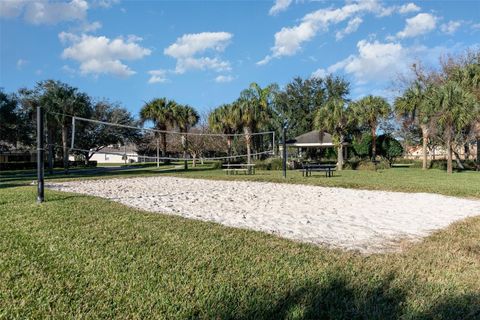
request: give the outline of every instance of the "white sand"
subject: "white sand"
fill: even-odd
[[[480,215],[480,201],[470,200],[425,193],[409,193],[373,191],[300,185],[253,182],[201,180],[170,177],[145,177],[124,179],[90,180],[48,184],[47,187],[62,191],[74,192],[107,198],[133,207],[150,211],[177,215],[189,218],[215,222],[229,226],[257,230],[275,234],[282,237],[311,243],[320,244],[360,251],[366,253],[383,252],[395,249],[400,239],[416,240],[465,217]]]

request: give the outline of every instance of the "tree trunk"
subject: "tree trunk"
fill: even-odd
[[[192,161],[192,167],[195,168],[196,166],[196,154],[194,153],[192,157],[193,158]]]
[[[429,135],[428,128],[424,125],[421,126],[422,134],[422,143],[423,141],[422,150],[423,160],[422,165],[422,169],[425,170],[427,169],[427,153],[428,137]]]
[[[337,156],[337,167],[338,171],[342,171],[343,169],[343,161],[344,163],[343,154],[343,140],[344,140],[343,136],[340,136],[340,143],[338,147]]]
[[[455,160],[457,164],[458,168],[462,169],[463,171],[465,168],[462,163],[460,157],[461,156],[457,153],[459,152],[453,151],[453,153],[455,156]]]
[[[250,128],[246,127],[245,126],[244,131],[246,141],[247,153],[247,163],[250,164],[251,164],[251,132]]]
[[[67,147],[68,139],[68,128],[65,124],[63,125],[62,126],[62,138],[63,156],[63,166],[66,172],[68,172],[68,145]]]
[[[187,152],[187,140],[186,135],[182,135],[181,139],[183,150],[184,166],[184,170],[188,170]]]
[[[453,173],[452,156],[451,134],[450,132],[449,132],[448,131],[446,139],[447,157],[447,172],[448,174],[452,174]],[[450,131],[450,127],[446,130]]]
[[[169,163],[169,161],[170,160],[166,159],[167,155],[167,137],[165,132],[161,133],[162,141],[162,157],[164,157],[165,158],[163,162],[165,163]]]
[[[159,147],[159,141],[157,137],[156,142],[156,164],[158,169],[159,165],[159,152],[160,154]]]
[[[376,127],[372,127],[371,129],[372,139],[372,161],[375,161],[376,159]]]
[[[228,152],[227,157],[228,155],[227,162],[228,163],[230,163],[231,158],[232,154],[231,155],[232,143],[232,138],[231,136],[227,136],[227,148]]]
[[[476,167],[477,171],[480,171],[480,137],[478,137],[476,141],[476,146],[477,150],[476,151]]]

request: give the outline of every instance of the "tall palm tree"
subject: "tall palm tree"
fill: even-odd
[[[317,111],[314,120],[314,124],[317,129],[331,133],[337,146],[337,168],[340,172],[342,170],[344,161],[343,156],[343,146],[346,138],[353,123],[353,119],[344,99],[338,97],[330,99],[322,106]]]
[[[212,111],[209,116],[208,121],[209,125],[214,132],[218,132],[227,135],[226,139],[227,139],[228,156],[231,157],[231,152],[233,136],[232,135],[238,132],[241,128],[241,115],[238,108],[234,108],[232,104],[224,104]]]
[[[247,163],[251,164],[251,152],[252,138],[254,133],[266,127],[271,117],[271,107],[277,87],[275,84],[270,85],[262,89],[257,83],[251,83],[248,89],[242,91],[239,99],[234,104],[234,108],[237,108],[240,113],[242,125],[245,137],[247,149]]]
[[[326,101],[316,110],[314,118],[314,127],[322,131],[326,131],[332,134],[334,141],[337,146],[337,167],[339,171],[343,169],[344,160],[343,157],[343,148],[345,141],[345,139],[352,127],[354,118],[349,107],[347,105],[348,101],[347,96],[349,93],[349,83],[341,77],[335,77],[330,75],[324,80],[326,99]]]
[[[184,169],[187,170],[188,168],[187,156],[188,142],[186,133],[190,130],[190,128],[196,125],[199,121],[200,117],[197,111],[191,106],[177,104],[172,107],[173,120],[175,124],[178,129],[182,134],[182,143],[184,162]]]
[[[417,124],[420,128],[422,133],[422,152],[423,158],[422,169],[427,170],[427,158],[428,142],[430,135],[430,129],[435,112],[427,98],[432,93],[430,88],[425,89],[417,80],[412,86],[407,89],[402,96],[395,99],[394,106],[395,113],[400,117]]]
[[[376,160],[376,133],[378,125],[380,119],[388,117],[390,113],[390,105],[384,98],[376,96],[369,95],[359,100],[352,104],[353,112],[360,125],[368,126],[371,132],[372,138],[372,160]]]
[[[154,125],[155,129],[162,131],[160,134],[162,146],[162,157],[166,158],[167,152],[167,143],[166,130],[173,126],[174,122],[173,111],[173,107],[177,104],[173,101],[170,101],[165,98],[156,98],[144,104],[144,105],[140,111],[140,118],[143,125],[147,121],[152,121]],[[157,157],[158,155],[158,142],[157,144]]]
[[[58,124],[61,128],[61,134],[63,157],[63,163],[65,170],[68,170],[68,134],[71,124],[71,116],[79,116],[88,117],[92,110],[90,97],[86,94],[78,91],[78,89],[59,81],[47,80],[38,83],[34,91],[40,105],[44,106],[49,113],[47,113],[47,124]]]
[[[467,91],[456,81],[448,81],[442,85],[437,87],[434,93],[430,98],[430,102],[437,108],[437,122],[442,129],[447,151],[447,173],[451,174],[453,172],[452,157],[453,149],[452,142],[455,134],[462,131],[473,122],[478,115],[474,110],[478,110],[478,102],[473,94]]]

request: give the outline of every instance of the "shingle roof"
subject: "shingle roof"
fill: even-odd
[[[323,132],[318,130],[315,130],[308,132],[296,137],[296,138],[286,141],[287,144],[311,144],[326,145],[330,145],[333,143],[331,135],[325,132]]]

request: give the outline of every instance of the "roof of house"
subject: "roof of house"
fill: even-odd
[[[316,146],[314,145],[321,146],[329,146],[333,145],[333,141],[332,136],[328,133],[317,130],[312,131],[308,132],[296,137],[296,138],[286,141],[287,144],[292,145],[303,145]]]

